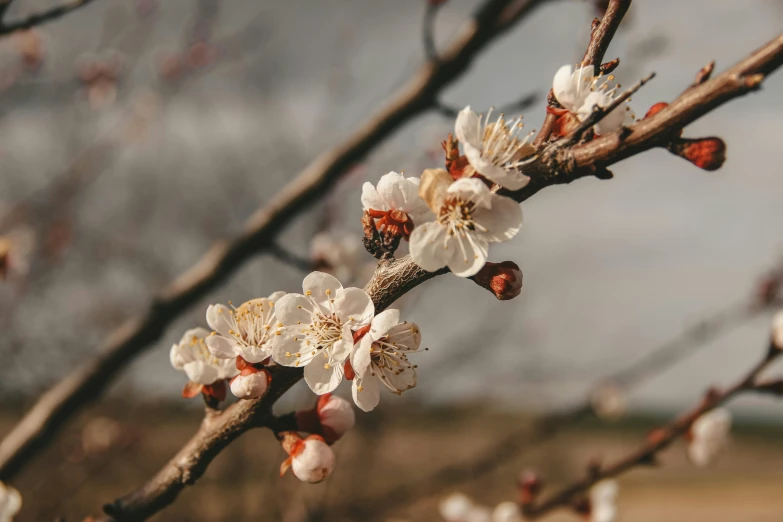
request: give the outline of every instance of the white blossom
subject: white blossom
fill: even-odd
[[[295,445],[291,455],[290,465],[294,474],[299,480],[310,483],[317,483],[322,481],[332,473],[335,465],[335,455],[331,448],[319,436],[311,436]]]
[[[205,340],[210,334],[208,330],[201,328],[194,328],[186,332],[178,343],[173,345],[170,352],[170,360],[173,367],[180,371],[184,371],[191,382],[202,385],[209,385],[226,378],[231,378],[239,372],[236,368],[235,361],[230,359],[219,359],[210,353]]]
[[[688,456],[695,466],[702,467],[707,466],[715,457],[719,453],[724,449],[728,442],[728,437],[732,423],[732,414],[725,408],[716,408],[704,414],[694,421],[690,431],[691,439],[688,449]]]
[[[783,350],[783,309],[782,311],[777,312],[773,319],[772,338],[772,342],[775,347],[779,350]]]
[[[591,522],[614,522],[616,519],[616,500],[619,488],[616,481],[610,479],[599,482],[592,487],[590,491],[590,507],[591,505],[590,518]]]
[[[373,318],[370,329],[355,347],[351,355],[351,364],[355,373],[352,385],[352,395],[357,406],[365,411],[371,411],[379,404],[381,384],[394,393],[399,394],[415,386],[417,381],[416,369],[407,359],[408,354],[418,351],[421,340],[420,330],[415,323],[400,322],[400,312],[395,309],[388,309]]]
[[[254,399],[262,397],[265,394],[269,384],[269,375],[265,370],[250,372],[245,371],[241,372],[230,381],[230,388],[233,395],[240,399]]]
[[[392,220],[401,221],[400,214],[405,214],[415,223],[423,219],[428,214],[429,210],[425,202],[419,198],[418,192],[420,180],[414,177],[406,177],[393,171],[382,176],[376,187],[369,182],[365,182],[363,186],[361,200],[365,211],[381,211],[387,213]],[[379,221],[378,226],[380,231],[384,225],[384,221]]]
[[[615,382],[607,381],[599,385],[594,391],[591,396],[591,404],[594,411],[598,417],[607,420],[616,420],[620,418],[625,414],[627,406],[627,400],[623,390]]]
[[[267,342],[270,336],[270,331],[275,325],[277,321],[274,312],[274,303],[286,293],[276,291],[268,298],[262,298],[250,300],[236,308],[232,308],[219,304],[208,306],[206,314],[207,323],[215,332],[206,338],[206,343],[210,351],[215,357],[223,359],[234,359],[239,356],[251,363],[260,363],[272,355]]]
[[[556,72],[553,82],[553,92],[558,102],[569,112],[582,121],[591,114],[595,105],[604,108],[609,106],[616,97],[616,88],[609,88],[609,83],[614,77],[600,75],[595,78],[593,66],[586,66],[575,69],[569,65],[565,65]],[[597,135],[607,134],[618,130],[624,124],[629,124],[633,117],[624,106],[620,106],[607,115],[593,127]]]
[[[1,482],[0,483],[0,522],[11,522],[16,515],[20,511],[22,504],[22,497],[18,490]]]
[[[455,122],[455,134],[463,149],[464,154],[473,170],[494,182],[510,190],[518,190],[529,184],[530,178],[521,172],[520,168],[530,161],[526,159],[536,151],[528,142],[533,133],[520,137],[523,126],[521,117],[514,121],[506,122],[501,113],[495,122],[490,122],[491,110],[482,121],[481,115],[474,112],[468,106],[459,112]],[[468,178],[474,172],[468,172]]]
[[[337,440],[350,430],[355,425],[355,413],[350,403],[341,397],[330,394],[325,394],[318,399],[317,412],[322,429],[330,431],[328,439]]]
[[[343,364],[353,348],[353,329],[358,329],[370,323],[374,314],[374,305],[368,294],[359,288],[344,288],[336,278],[323,272],[313,272],[303,280],[303,294],[287,294],[276,303],[278,326],[270,341],[273,359],[279,364],[287,366],[304,367],[304,378],[310,388],[319,395],[333,391],[340,383],[344,375]]]
[[[466,518],[475,505],[469,497],[461,493],[453,493],[441,501],[438,507],[441,517],[448,522],[464,522]]]
[[[429,170],[422,175],[424,198],[436,216],[436,220],[417,226],[410,237],[410,253],[415,263],[425,270],[432,272],[447,266],[456,275],[463,277],[475,275],[484,265],[487,259],[489,243],[507,241],[517,234],[522,224],[522,212],[520,206],[512,199],[492,193],[479,178],[463,178],[453,182],[450,175],[443,170]]]
[[[523,522],[522,514],[517,503],[510,501],[506,501],[497,505],[492,512],[492,522]]]
[[[334,276],[339,280],[349,283],[358,279],[363,273],[365,268],[371,266],[374,271],[374,263],[366,263],[367,255],[362,242],[356,234],[340,230],[330,230],[320,232],[311,239],[310,246],[310,257],[314,269],[328,273]]]

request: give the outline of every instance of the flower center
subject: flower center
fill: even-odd
[[[197,347],[198,355],[208,364],[212,366],[220,366],[220,361],[216,357],[212,355],[203,339],[196,336],[191,337],[190,345],[193,347]]]
[[[453,236],[457,233],[463,237],[467,230],[484,229],[473,220],[473,213],[475,209],[475,203],[471,201],[467,201],[458,197],[454,197],[445,200],[438,214],[437,221],[448,229],[448,235]]]
[[[316,314],[312,323],[312,327],[308,333],[308,337],[312,337],[318,348],[329,348],[336,342],[342,339],[342,324],[339,318],[335,315],[328,316],[321,314]]]
[[[504,166],[508,168],[520,166],[525,163],[521,161],[533,152],[527,144],[533,133],[528,134],[520,139],[520,134],[525,126],[521,117],[507,124],[502,113],[494,123],[489,123],[490,110],[484,121],[484,129],[481,155],[495,166]]]
[[[398,388],[391,380],[405,372],[414,372],[416,367],[409,362],[405,351],[416,351],[413,347],[404,342],[410,338],[406,335],[415,331],[413,326],[409,329],[404,331],[402,335],[397,335],[393,338],[387,335],[373,342],[370,349],[371,361],[371,374],[379,378],[391,391],[399,394],[406,390]]]
[[[272,305],[265,307],[260,303],[246,303],[238,308],[229,312],[231,317],[232,324],[232,328],[229,332],[237,342],[243,345],[253,347],[259,347],[265,342],[268,332],[271,328],[270,322],[272,310]]]

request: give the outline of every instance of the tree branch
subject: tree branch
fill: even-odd
[[[266,207],[261,209],[247,221],[241,234],[231,241],[219,242],[190,270],[166,287],[153,299],[144,315],[129,321],[113,333],[105,342],[98,356],[68,376],[43,395],[21,421],[0,444],[0,480],[9,480],[49,442],[63,424],[78,413],[81,408],[98,397],[127,364],[160,337],[172,321],[228,278],[249,258],[268,249],[280,231],[332,186],[357,162],[412,118],[431,108],[438,94],[448,85],[468,70],[477,54],[545,0],[487,0],[476,12],[464,31],[443,54],[438,63],[428,62],[409,83],[399,91],[387,108],[364,125],[341,145],[319,157],[294,180]]]
[[[0,8],[0,35],[7,35],[18,31],[25,30],[38,26],[57,19],[94,1],[95,0],[71,0],[48,10],[30,15],[24,19],[10,23],[5,22],[5,15],[8,8],[13,0],[7,0]]]

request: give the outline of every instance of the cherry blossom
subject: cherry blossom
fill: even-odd
[[[528,134],[520,139],[520,133],[524,127],[521,117],[507,123],[501,113],[495,122],[490,122],[491,110],[484,119],[468,107],[459,112],[455,122],[455,134],[462,146],[464,154],[471,168],[465,172],[466,178],[478,173],[501,186],[510,190],[518,190],[529,184],[530,178],[521,172],[520,168],[528,162],[535,150],[528,142],[532,135]]]
[[[582,121],[592,113],[594,105],[605,108],[613,102],[616,96],[616,88],[609,88],[609,83],[615,78],[611,75],[595,77],[593,67],[589,66],[580,67],[576,69],[569,65],[565,65],[556,72],[553,82],[553,92],[557,100],[563,108],[559,113],[557,109],[549,111],[561,117],[556,127],[561,129],[560,135],[567,133],[573,123],[573,118]],[[596,134],[605,134],[617,131],[624,124],[630,123],[633,118],[632,114],[621,106],[610,113],[594,126]]]
[[[461,493],[454,493],[442,500],[438,506],[441,517],[448,522],[460,522],[464,521],[474,506],[473,500]]]
[[[283,296],[285,292],[276,292],[267,298],[261,298],[250,300],[236,308],[230,308],[221,304],[211,305],[207,308],[206,319],[209,326],[216,331],[206,338],[206,343],[211,353],[216,357],[222,359],[234,359],[239,356],[250,363],[260,363],[271,356],[271,349],[268,343],[270,332],[277,322],[274,311],[275,302]]]
[[[613,480],[604,480],[594,485],[590,491],[590,518],[591,522],[614,522],[616,519],[616,500],[619,488],[617,482]]]
[[[728,442],[728,437],[732,423],[732,414],[725,408],[716,408],[701,416],[693,422],[689,434],[691,439],[688,449],[688,455],[692,463],[699,467],[707,466],[715,457],[719,453],[724,449]]]
[[[1,482],[0,483],[0,522],[12,522],[13,519],[20,510],[22,505],[22,497],[18,490]]]
[[[310,388],[319,395],[333,391],[340,383],[344,375],[343,366],[353,347],[353,330],[362,328],[371,322],[374,312],[374,305],[368,294],[360,288],[344,288],[336,278],[323,272],[312,272],[303,281],[303,294],[287,294],[276,303],[277,327],[270,341],[273,359],[279,364],[287,366],[304,367],[304,378]]]
[[[343,230],[329,230],[320,232],[313,237],[310,243],[310,258],[312,262],[313,269],[331,274],[341,281],[349,283],[363,277],[366,272],[372,273],[374,269],[374,263],[366,263],[368,257],[361,241],[356,234],[350,233]]]
[[[372,217],[378,220],[376,224],[379,232],[408,239],[416,223],[425,218],[429,211],[426,203],[419,198],[418,193],[420,179],[413,177],[407,177],[392,171],[382,176],[378,183],[377,188],[368,182],[364,183],[361,198],[364,210]]]
[[[238,372],[233,359],[219,359],[212,355],[207,347],[205,340],[211,333],[202,327],[186,331],[178,343],[173,345],[170,351],[170,360],[173,367],[178,370],[186,373],[190,382],[183,392],[183,396],[192,397],[202,391],[220,400],[225,399],[225,379],[235,376]]]
[[[352,395],[357,406],[365,411],[372,411],[379,403],[381,384],[394,393],[399,394],[415,386],[417,381],[416,367],[408,361],[408,354],[418,351],[421,340],[420,330],[416,324],[400,321],[400,312],[395,309],[388,309],[374,317],[369,330],[355,347],[350,360],[355,375],[352,385]]]
[[[322,481],[332,473],[335,465],[335,456],[330,446],[319,435],[312,435],[303,440],[297,435],[289,432],[284,436],[283,445],[290,457],[281,465],[280,472],[281,476],[290,468],[299,480],[310,483],[317,483]]]
[[[452,178],[444,169],[434,169],[423,172],[420,194],[436,215],[436,220],[418,225],[410,237],[410,253],[415,263],[425,270],[432,272],[447,266],[455,274],[462,277],[473,276],[483,267],[487,259],[489,243],[507,241],[517,234],[522,224],[522,212],[518,204],[512,199],[492,193],[485,183],[476,178],[463,178],[452,182]]]
[[[591,405],[596,415],[600,418],[611,421],[620,419],[625,413],[627,406],[627,400],[623,389],[615,383],[610,381],[602,382],[591,394]]]
[[[510,501],[506,501],[497,505],[492,512],[492,522],[522,522],[523,520],[521,512],[517,503]]]

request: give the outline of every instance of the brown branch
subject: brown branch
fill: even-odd
[[[411,81],[394,98],[387,108],[363,126],[343,144],[319,157],[279,194],[269,206],[260,210],[248,220],[242,233],[232,241],[218,243],[190,270],[166,287],[154,298],[145,314],[126,323],[106,340],[99,356],[78,369],[42,396],[34,406],[0,444],[0,480],[7,480],[13,476],[48,443],[62,425],[88,403],[96,399],[127,364],[163,334],[167,326],[190,306],[197,302],[230,276],[249,258],[268,249],[281,229],[318,199],[353,165],[389,136],[414,117],[431,108],[437,95],[449,84],[468,70],[477,54],[545,0],[487,0],[477,11],[464,32],[443,54],[438,63],[427,63]],[[417,284],[431,276],[419,277]]]
[[[780,355],[780,350],[770,350],[767,355],[736,383],[724,391],[710,390],[699,405],[663,428],[654,431],[643,445],[628,455],[605,467],[592,466],[588,476],[565,487],[548,498],[536,504],[523,506],[524,516],[529,519],[537,519],[555,509],[570,506],[581,495],[588,491],[591,486],[604,479],[611,478],[637,467],[654,463],[659,452],[665,449],[675,440],[689,431],[690,427],[700,416],[721,405],[740,393],[755,391],[766,393],[772,393],[771,389],[756,385],[757,376]]]
[[[18,31],[30,29],[57,19],[94,1],[95,0],[71,0],[53,8],[39,13],[35,13],[21,20],[10,23],[6,23],[4,19],[7,10],[11,3],[11,0],[7,0],[0,9],[0,35],[7,35]]]
[[[611,0],[601,21],[594,20],[590,41],[580,65],[584,66],[593,65],[595,75],[601,74],[603,70],[612,70],[619,65],[619,60],[613,60],[607,64],[605,68],[601,65],[609,45],[630,6],[632,0]],[[553,114],[547,113],[538,135],[533,143],[538,148],[548,141],[556,118]],[[548,101],[550,106],[557,107],[558,105],[554,97],[554,93],[550,90]]]
[[[474,458],[446,466],[420,479],[405,482],[375,495],[349,500],[328,512],[329,518],[340,519],[368,520],[379,518],[402,505],[410,505],[417,500],[442,493],[450,488],[470,480],[476,480],[521,454],[530,451],[539,445],[551,439],[554,434],[592,415],[593,410],[590,397],[583,401],[562,411],[548,414],[537,420],[534,427],[514,430],[496,441]],[[622,370],[600,381],[611,383],[626,392],[638,387],[653,377],[662,373],[716,339],[752,321],[764,313],[782,306],[776,292],[771,292],[769,298],[753,296],[749,302],[737,303],[710,317],[696,322],[671,340],[664,343]],[[774,277],[783,267],[782,261],[771,273]],[[776,277],[770,286],[780,287],[780,277]],[[775,383],[768,386],[774,389]]]

